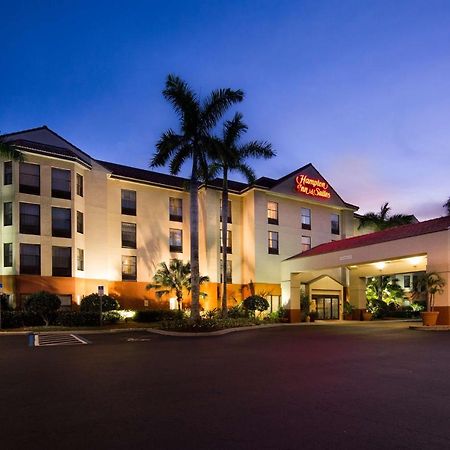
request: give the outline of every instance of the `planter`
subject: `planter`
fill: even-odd
[[[365,321],[371,321],[373,317],[373,313],[369,312],[365,312],[367,311],[363,312],[362,313],[362,320]]]
[[[344,314],[344,320],[353,320],[353,314],[351,313],[347,313],[349,314]]]
[[[436,325],[439,314],[439,312],[432,311],[434,312],[421,312],[420,314],[422,319],[423,325],[424,326],[434,326]]]

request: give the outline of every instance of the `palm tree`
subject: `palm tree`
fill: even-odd
[[[222,188],[222,204],[221,208],[222,226],[222,304],[222,315],[226,317],[227,313],[227,244],[228,224],[227,220],[228,214],[228,176],[231,171],[235,171],[241,173],[251,184],[255,179],[255,174],[253,170],[245,161],[248,158],[263,158],[268,159],[276,155],[270,143],[261,141],[251,141],[245,144],[239,144],[240,137],[248,130],[247,124],[243,123],[241,113],[236,113],[232,119],[224,122],[222,136],[211,140],[211,155],[214,161],[210,169],[210,173],[216,173],[221,170],[223,179]]]
[[[381,206],[380,212],[371,212],[367,213],[360,217],[360,222],[358,228],[359,229],[369,226],[369,227],[373,227],[375,231],[379,231],[398,226],[413,223],[414,219],[414,215],[408,215],[400,214],[390,215],[391,210],[388,201]]]
[[[179,77],[172,75],[168,75],[163,95],[172,105],[179,118],[181,132],[177,133],[171,129],[163,133],[156,145],[157,150],[151,161],[151,167],[160,167],[169,163],[170,171],[174,175],[178,174],[183,164],[190,159],[192,163],[190,181],[190,253],[192,277],[192,294],[191,319],[196,320],[200,319],[199,290],[199,240],[198,217],[198,190],[202,175],[207,171],[206,155],[207,142],[211,135],[211,131],[228,108],[235,103],[242,101],[244,95],[241,90],[222,89],[214,90],[203,100]]]
[[[445,204],[442,206],[446,209],[446,213],[449,217],[450,215],[450,197],[449,197]]]
[[[183,293],[184,290],[191,291],[191,270],[189,262],[185,263],[181,260],[177,259],[172,259],[168,267],[165,262],[161,263],[153,278],[153,283],[147,285],[146,289],[156,289],[156,293],[161,296],[161,295],[175,291],[179,311],[182,309]],[[209,276],[199,276],[199,285],[209,281]]]
[[[11,145],[9,145],[7,141],[6,143],[5,137],[0,135],[0,157],[13,160],[15,161],[19,161],[19,162],[24,160],[23,153],[18,150]]]
[[[435,295],[437,294],[441,294],[444,292],[444,288],[446,284],[445,280],[436,272],[431,272],[426,274],[425,274],[419,278],[413,287],[413,297],[418,298],[423,292],[427,292],[427,311],[431,312],[434,311]]]

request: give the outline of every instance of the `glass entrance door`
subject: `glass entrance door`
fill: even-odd
[[[315,300],[316,304],[317,318],[320,320],[339,320],[339,296],[313,296],[313,300]]]

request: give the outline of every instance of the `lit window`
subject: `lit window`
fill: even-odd
[[[40,204],[20,203],[19,207],[20,215],[20,219],[19,232],[23,234],[29,234],[40,235]]]
[[[40,275],[41,273],[40,244],[20,244],[20,273],[23,274]]]
[[[71,209],[65,208],[52,207],[52,237],[58,237],[71,238]]]
[[[270,201],[267,204],[267,211],[268,223],[271,224],[278,225],[278,203]]]
[[[78,248],[77,251],[77,270],[82,271],[84,271],[84,250]]]
[[[69,247],[64,247],[52,246],[52,276],[71,277],[72,275],[71,248]]]
[[[4,163],[4,185],[11,185],[12,183],[12,175],[13,177],[12,170],[12,162],[10,161],[8,161]]]
[[[84,193],[83,178],[83,176],[77,173],[76,176],[76,192],[79,196],[83,197]]]
[[[310,249],[311,249],[311,237],[309,236],[302,236],[302,252],[306,251]]]
[[[136,224],[134,223],[128,223],[122,222],[122,248],[128,248],[135,249],[136,247]]]
[[[232,223],[232,204],[231,200],[228,200],[228,210],[227,223]],[[222,222],[222,199],[220,202],[220,222]]]
[[[227,230],[227,253],[230,254],[232,253],[232,232],[231,230]],[[223,245],[222,230],[220,230],[220,252],[223,252]]]
[[[71,174],[70,170],[66,170],[62,169],[52,168],[52,197],[59,198],[67,199],[71,199]]]
[[[182,230],[178,229],[172,229],[172,227],[169,231],[169,242],[170,252],[182,253]]]
[[[122,256],[122,280],[129,281],[136,281],[137,277],[136,260],[136,256]]]
[[[84,216],[82,212],[78,211],[77,212],[77,233],[83,234],[84,232]]]
[[[121,193],[121,210],[122,214],[127,215],[131,215],[135,216],[136,214],[136,191],[128,190],[122,190]]]
[[[271,254],[279,254],[279,236],[278,232],[273,231],[269,231],[268,234],[268,253]]]
[[[232,262],[231,260],[227,260],[226,277],[226,282],[228,283],[232,283]],[[220,260],[220,281],[222,284],[223,280],[223,260]]]
[[[9,226],[12,225],[12,202],[5,202],[4,205],[4,221],[3,225],[5,226]]]
[[[169,217],[170,221],[173,221],[182,222],[183,218],[182,205],[182,199],[180,198],[174,198],[170,197],[169,200]]]
[[[13,248],[12,243],[4,243],[4,267],[12,267],[13,263]]]
[[[338,214],[331,214],[331,233],[339,235],[340,233],[340,218]]]
[[[302,229],[311,230],[311,209],[307,208],[301,208],[301,223]]]
[[[411,276],[409,275],[404,275],[404,288],[409,289],[407,288],[411,288]]]
[[[22,193],[40,195],[40,166],[36,164],[24,163],[20,163],[19,168],[19,191]]]

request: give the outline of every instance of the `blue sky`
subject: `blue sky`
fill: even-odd
[[[238,107],[249,126],[248,138],[266,139],[272,143],[278,154],[276,160],[253,162],[259,176],[279,177],[311,161],[347,202],[359,205],[362,212],[378,209],[384,201],[389,201],[395,212],[414,213],[422,219],[444,214],[441,206],[450,194],[450,1],[345,1],[232,1],[132,1],[126,2],[20,1],[2,2],[1,51],[3,67],[0,73],[0,130],[7,132],[46,124],[95,157],[146,168],[159,135],[167,128],[176,126],[176,117],[161,95],[166,74],[179,74],[203,95],[217,87],[242,88],[246,94],[246,101]]]

